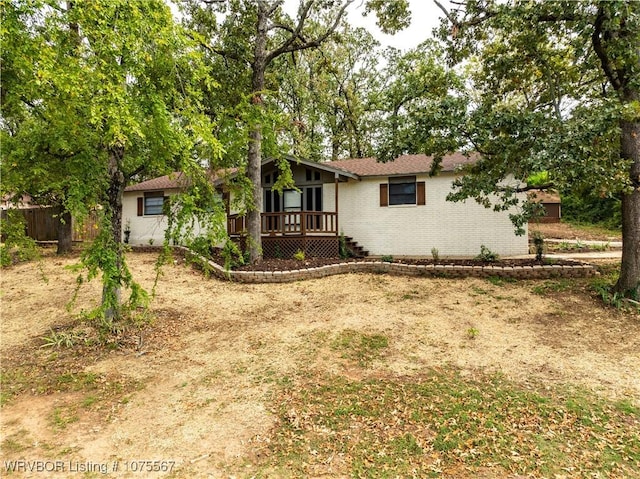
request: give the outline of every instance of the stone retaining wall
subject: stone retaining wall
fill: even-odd
[[[498,266],[465,266],[443,265],[413,265],[384,262],[379,260],[348,262],[290,271],[228,271],[216,263],[194,253],[183,247],[175,247],[176,253],[196,261],[208,273],[220,279],[246,283],[283,283],[350,273],[364,273],[387,274],[422,277],[440,277],[455,278],[476,277],[480,278],[495,277],[519,279],[580,278],[595,276],[599,274],[593,265],[576,262],[572,265],[546,265],[506,267]],[[146,247],[145,251],[152,248]]]

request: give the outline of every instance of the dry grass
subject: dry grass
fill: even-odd
[[[246,285],[207,279],[186,264],[167,265],[152,306],[154,321],[148,328],[121,337],[122,347],[109,350],[81,342],[91,332],[64,308],[74,287],[75,275],[63,268],[75,260],[46,256],[40,269],[33,263],[16,265],[1,272],[2,307],[1,348],[3,372],[2,459],[58,459],[66,461],[121,462],[116,477],[142,477],[121,468],[134,459],[176,461],[172,472],[150,472],[143,477],[280,477],[375,477],[386,468],[404,477],[419,471],[455,477],[515,477],[519,474],[563,474],[567,477],[582,477],[575,465],[600,436],[606,453],[594,459],[594,470],[604,477],[640,476],[638,453],[609,443],[640,434],[638,411],[640,404],[640,320],[636,314],[604,307],[587,291],[586,281],[518,282],[408,278],[379,275],[347,275],[290,284]],[[436,423],[428,408],[434,396],[448,397],[457,393],[478,399],[474,410],[488,417],[491,409],[506,407],[493,442],[505,448],[465,456],[466,410],[441,410],[449,415],[447,424]],[[511,415],[529,418],[521,429],[524,445],[539,438],[537,449],[545,461],[570,455],[568,470],[545,469],[527,454],[534,449],[516,450],[526,461],[509,454],[497,462],[496,457],[514,446],[510,438],[515,430]],[[146,289],[153,285],[155,255],[140,253],[128,256],[134,274]],[[52,330],[76,333],[76,348],[42,348],[43,338]],[[92,282],[81,291],[77,306],[87,309],[95,305],[101,286]],[[609,432],[593,428],[575,429],[575,422],[590,418]],[[378,399],[387,393],[390,403],[381,408]],[[381,452],[393,455],[387,462],[374,455]],[[446,424],[452,432],[436,440]],[[616,462],[615,468],[601,465],[608,460]],[[565,448],[567,441],[575,443],[573,452]],[[394,413],[394,403],[407,405]],[[570,423],[556,427],[563,417]],[[425,389],[430,380],[436,389]]]

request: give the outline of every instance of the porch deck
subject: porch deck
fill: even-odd
[[[337,257],[339,253],[338,220],[337,212],[301,211],[289,212],[261,213],[262,244],[264,258],[291,258],[299,251],[303,251],[306,257]],[[246,216],[228,215],[227,230],[229,235],[237,241],[243,250],[246,237]]]
[[[338,217],[336,212],[304,211],[296,211],[292,212],[261,213],[261,228],[262,236],[338,236]],[[242,236],[246,234],[246,217],[237,215],[229,215],[227,219],[227,231],[230,236]]]

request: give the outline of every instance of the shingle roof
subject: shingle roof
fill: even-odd
[[[430,172],[433,157],[421,154],[414,155],[403,155],[390,162],[380,162],[375,158],[360,158],[327,162],[314,164],[306,162],[304,163],[331,171],[342,171],[346,173],[362,177],[375,176],[404,175],[426,173]],[[126,187],[125,191],[129,192],[138,191],[152,191],[186,188],[188,180],[184,174],[179,171]],[[468,157],[461,153],[454,153],[444,156],[441,165],[444,172],[453,172],[459,167],[476,162],[479,155],[472,155]],[[212,179],[214,183],[224,175],[214,175]],[[233,173],[233,168],[226,173]]]
[[[155,178],[132,185],[125,188],[126,192],[135,191],[151,191],[158,190],[179,189],[185,187],[187,184],[185,175],[181,172],[175,172],[170,174]]]
[[[421,154],[414,155],[404,155],[399,157],[392,161],[386,162],[380,162],[375,158],[360,158],[328,162],[327,165],[353,173],[359,176],[377,176],[400,175],[426,173],[430,171],[434,157]],[[468,157],[461,153],[454,153],[444,156],[441,164],[443,172],[454,172],[458,167],[476,162],[479,155],[472,155]]]
[[[561,203],[560,195],[556,192],[552,191],[544,191],[535,190],[528,192],[529,200],[542,203]]]
[[[189,186],[189,179],[183,172],[173,172],[173,173],[141,182],[136,184],[131,185],[125,188],[125,191],[129,192],[134,191],[147,191],[175,189],[183,189]],[[235,173],[235,167],[227,170],[220,170],[215,173],[209,173],[210,181],[216,186],[227,177]]]

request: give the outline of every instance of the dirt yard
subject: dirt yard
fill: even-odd
[[[23,470],[8,477],[104,477],[105,469],[111,477],[245,477],[245,468],[256,460],[274,425],[274,389],[303,376],[307,382],[318,376],[343,376],[354,380],[369,377],[414,377],[433,367],[454,367],[464,375],[497,372],[527,388],[570,384],[616,400],[627,400],[640,406],[640,317],[604,307],[578,287],[546,282],[493,282],[485,280],[416,279],[383,275],[345,275],[290,284],[266,285],[241,285],[204,278],[200,272],[180,263],[165,266],[152,305],[153,324],[139,334],[135,332],[124,338],[121,347],[110,350],[82,344],[73,348],[42,347],[43,337],[69,330],[83,331],[65,307],[75,286],[75,274],[65,268],[76,260],[48,255],[41,264],[21,264],[1,271],[3,396],[9,397],[2,410],[2,460],[59,461],[60,473],[49,476]],[[333,346],[340,335],[350,331],[374,333],[389,339],[384,354],[363,367],[345,357]],[[154,282],[154,253],[135,253],[127,257],[135,278],[150,291]],[[101,294],[96,280],[81,288],[75,311],[94,307]]]
[[[621,241],[621,234],[600,228],[596,227],[583,228],[579,228],[567,223],[560,222],[558,223],[533,223],[529,224],[529,231],[530,235],[537,231],[541,232],[544,238],[576,240],[617,241]]]

